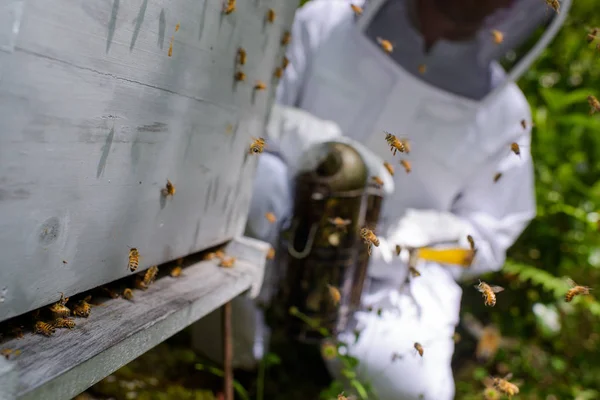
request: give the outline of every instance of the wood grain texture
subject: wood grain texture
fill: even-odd
[[[233,268],[222,268],[218,266],[218,260],[202,261],[184,268],[181,276],[177,278],[166,276],[158,280],[145,291],[134,290],[134,300],[114,299],[93,307],[89,318],[76,318],[77,326],[72,330],[58,330],[50,337],[27,333],[23,339],[13,339],[2,344],[2,348],[18,349],[22,353],[7,362],[18,370],[18,399],[69,399],[187,326],[249,289],[258,276],[263,276],[267,245],[259,241],[240,238],[225,248],[227,254],[239,258]],[[2,390],[0,386],[0,398],[4,399]]]
[[[57,301],[62,291],[67,297],[128,275],[127,262],[128,246],[140,249],[140,270],[208,248],[243,233],[247,216],[257,158],[246,153],[252,137],[262,136],[276,84],[271,77],[284,52],[279,43],[282,33],[290,27],[297,3],[285,0],[259,0],[237,1],[237,11],[227,16],[221,14],[222,0],[27,0],[23,5],[19,28],[7,51],[0,51],[0,250],[3,260],[0,270],[0,321]],[[249,81],[233,84],[237,47],[243,46],[249,54],[244,69]],[[160,192],[169,178],[176,186],[176,195],[165,199]],[[256,93],[251,89],[256,78],[268,82],[268,91]],[[264,24],[265,13],[270,6],[278,12],[274,24]],[[173,36],[173,56],[167,54]]]

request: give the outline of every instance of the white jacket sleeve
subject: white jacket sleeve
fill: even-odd
[[[521,146],[521,155],[517,156],[510,151],[510,143],[508,143],[485,165],[476,170],[452,208],[452,212],[461,219],[474,239],[477,250],[476,256],[470,268],[466,270],[458,267],[450,267],[456,279],[468,279],[487,272],[500,270],[505,261],[507,249],[513,244],[536,214],[534,175],[532,159],[529,151],[530,139],[530,131],[524,131],[519,122],[515,122],[514,132],[524,132],[513,140]],[[494,183],[494,178],[497,173],[502,173],[501,177]],[[461,238],[462,245],[468,245],[465,237]]]

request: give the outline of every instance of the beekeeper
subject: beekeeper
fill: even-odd
[[[267,133],[270,152],[260,155],[248,229],[252,235],[275,244],[278,231],[263,215],[273,211],[280,220],[291,212],[292,178],[301,170],[313,168],[316,156],[310,152],[314,144],[332,140],[352,144],[361,154],[371,174],[383,177],[386,197],[376,232],[382,243],[373,252],[369,269],[370,290],[361,297],[364,304],[384,310],[380,313],[357,312],[361,333],[356,344],[350,332],[339,337],[351,343],[350,354],[359,359],[359,378],[371,383],[380,400],[416,399],[445,400],[455,397],[451,362],[454,346],[452,337],[458,320],[462,290],[456,282],[502,268],[506,252],[535,215],[534,181],[532,159],[528,149],[531,136],[531,113],[525,97],[514,81],[525,71],[556,34],[570,6],[570,0],[563,0],[559,14],[541,0],[378,0],[352,2],[360,8],[353,11],[348,0],[313,0],[297,11],[287,55],[290,61],[277,92],[278,105],[273,109]],[[434,264],[419,265],[421,276],[404,285],[408,269],[394,253],[395,245],[417,247],[442,242],[454,242],[468,248],[467,234],[473,237],[478,251],[470,269]],[[549,22],[539,42],[506,73],[496,61],[522,44],[545,22]],[[410,140],[411,153],[393,156],[385,139],[384,130]],[[407,174],[397,162],[404,157],[412,164],[412,171]],[[397,166],[393,178],[383,166],[385,160]],[[521,147],[520,157],[510,152],[513,141]],[[416,341],[424,347],[422,358],[414,348]],[[384,39],[394,48],[387,52],[381,44]]]

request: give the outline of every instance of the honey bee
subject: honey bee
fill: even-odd
[[[11,326],[11,333],[14,337],[18,339],[22,339],[24,336],[23,330],[23,326]]]
[[[178,277],[180,276],[182,272],[182,268],[180,266],[176,266],[171,270],[170,275],[172,277]]]
[[[400,256],[401,250],[402,252],[402,247],[400,245],[396,245],[395,247],[395,251],[397,256]]]
[[[289,64],[289,60],[285,55],[282,60],[282,64],[281,67],[285,70]]]
[[[362,228],[360,232],[360,235],[363,240],[368,247],[368,253],[370,256],[371,252],[371,248],[373,244],[375,247],[379,247],[380,242],[376,235],[370,229],[366,228]]]
[[[363,11],[362,7],[358,6],[359,5],[350,4],[350,6],[352,10],[357,16],[361,16],[363,12]]]
[[[108,287],[102,287],[101,290],[109,296],[107,297],[109,297],[113,299],[120,297],[119,293],[115,292],[115,291]]]
[[[406,173],[410,173],[412,171],[412,167],[410,162],[408,160],[404,159],[399,161],[401,162],[400,163],[404,168],[406,172]]]
[[[519,393],[519,389],[518,386],[508,381],[513,377],[510,373],[503,378],[493,377],[493,386],[498,390],[510,398],[515,395]]]
[[[17,356],[22,352],[19,350],[7,349],[3,349],[1,350],[0,351],[0,355],[5,357],[5,359],[9,360],[11,356]]]
[[[504,288],[497,286],[492,286],[480,280],[478,285],[473,286],[484,295],[483,296],[485,299],[485,306],[495,306],[496,302],[496,293],[503,292]]]
[[[211,260],[215,258],[216,257],[216,253],[214,252],[210,252],[205,255],[204,254],[203,260]]]
[[[283,35],[281,40],[281,44],[282,46],[286,46],[290,43],[291,39],[291,34],[289,31],[285,31]]]
[[[520,146],[516,142],[512,142],[514,143],[511,143],[510,148],[513,153],[520,157],[521,153]]]
[[[504,37],[503,33],[497,30],[493,29],[491,32],[495,44],[500,44],[503,42],[504,38]]]
[[[180,28],[180,23],[177,23],[175,27],[175,32],[179,32],[178,31]]]
[[[266,85],[265,83],[259,80],[257,80],[254,87],[254,90],[260,91],[261,90],[265,90],[267,86]]]
[[[341,299],[341,295],[340,292],[337,288],[329,284],[327,285],[330,296],[334,305],[340,304],[339,303]]]
[[[379,37],[376,38],[376,39],[378,43],[384,51],[385,53],[390,54],[393,52],[394,45],[389,41],[381,38]]]
[[[559,0],[545,0],[546,4],[559,14],[560,11],[560,4]]]
[[[276,14],[274,10],[271,7],[267,12],[267,16],[266,18],[269,23],[273,23],[274,22],[276,18]]]
[[[455,332],[452,337],[452,338],[454,342],[455,343],[459,343],[461,339],[461,335],[457,332]]]
[[[237,62],[241,65],[245,65],[246,62],[247,54],[244,48],[243,47],[239,47],[237,51]]]
[[[88,296],[84,299],[79,301],[75,307],[73,308],[72,313],[74,316],[79,317],[88,318],[90,314],[91,310],[91,307],[89,303],[91,296]]]
[[[388,161],[384,162],[384,166],[389,173],[393,176],[394,174],[394,169],[393,167]]]
[[[420,343],[416,342],[414,343],[414,347],[420,356],[423,357],[424,351],[423,347]]]
[[[236,257],[228,257],[223,259],[222,259],[219,265],[220,266],[226,268],[232,268],[236,260]]]
[[[183,263],[184,259],[185,258],[181,257],[176,260],[176,264],[177,266],[181,266]]]
[[[236,0],[228,0],[226,4],[224,4],[223,12],[227,15],[228,15],[235,11],[236,7]]]
[[[34,333],[39,334],[41,334],[45,336],[50,336],[54,334],[55,333],[55,329],[51,324],[41,321],[37,321],[35,325],[34,326]]]
[[[592,95],[589,95],[587,98],[588,102],[590,106],[590,110],[589,114],[592,115],[597,112],[600,111],[600,103],[596,97]]]
[[[420,64],[418,67],[418,72],[421,74],[425,74],[427,69],[427,66],[424,64]]]
[[[335,228],[344,232],[346,232],[347,228],[347,226],[351,223],[351,219],[344,219],[340,217],[337,217],[333,218],[329,218],[328,220]]]
[[[587,33],[586,41],[589,43],[591,43],[598,38],[598,34],[600,31],[600,29],[596,28],[592,28],[588,34]]]
[[[379,187],[383,186],[384,182],[383,181],[380,177],[376,176],[374,176],[370,178],[373,182],[375,186]]]
[[[394,352],[393,354],[392,352],[391,362],[393,362],[399,359],[402,359],[402,355],[396,352]]]
[[[174,40],[174,36],[172,36],[170,42],[168,53],[168,56],[171,57],[172,57],[173,49]]]
[[[158,271],[158,267],[156,266],[152,266],[145,271],[143,278],[143,282],[146,287],[153,283],[156,278]]]
[[[500,346],[502,338],[500,332],[497,328],[492,325],[490,325],[483,328],[476,349],[476,355],[477,359],[482,361],[486,361],[492,358],[497,352]]]
[[[125,288],[123,292],[123,298],[127,299],[128,300],[132,300],[134,296],[133,291],[133,290],[129,288]]]
[[[409,266],[409,271],[412,277],[420,277],[421,275],[421,274],[415,267]]]
[[[527,129],[527,121],[524,119],[522,119],[521,122],[520,122],[523,129]]]
[[[279,67],[276,67],[273,74],[274,76],[275,77],[279,79],[283,76],[283,68]]]
[[[270,212],[267,212],[265,215],[265,217],[268,221],[270,223],[274,223],[278,220],[277,219],[274,213]]]
[[[258,154],[263,152],[264,151],[265,143],[265,139],[263,138],[252,138],[255,140],[251,143],[250,147],[250,151],[249,149],[250,154],[255,153],[253,154]]]
[[[133,272],[137,270],[139,264],[139,260],[140,256],[138,251],[137,248],[131,248],[129,252],[128,261],[128,267],[131,272]]]
[[[223,260],[225,258],[225,254],[222,250],[218,250],[215,252],[215,256],[220,259]]]
[[[62,328],[73,329],[76,325],[73,319],[69,318],[58,318],[54,320],[53,324],[55,328]]]
[[[266,257],[269,261],[270,260],[274,259],[275,255],[275,249],[272,247],[271,247],[268,252]]]
[[[474,250],[475,250],[475,242],[472,236],[471,235],[467,235],[467,239],[469,243],[471,249]]]
[[[246,75],[245,73],[241,71],[237,71],[234,77],[236,81],[240,82],[241,81],[245,81],[246,79]]]
[[[384,131],[386,135],[385,139],[390,147],[393,154],[395,156],[397,151],[404,152],[405,150],[405,144],[394,135],[386,131]]]
[[[590,290],[593,290],[589,287],[578,285],[571,279],[568,279],[568,282],[571,287],[567,292],[565,296],[565,301],[567,302],[571,302],[575,296],[580,295],[589,295]]]
[[[50,312],[52,313],[55,318],[60,317],[66,317],[70,315],[71,311],[70,309],[65,306],[66,302],[70,299],[68,298],[64,298],[64,294],[62,293],[61,292],[61,297],[58,302],[55,303],[50,306],[49,307]]]
[[[162,189],[161,192],[165,197],[168,196],[174,196],[175,192],[176,194],[176,189],[174,184],[168,179],[167,178],[167,182],[165,188]]]
[[[62,262],[63,264],[67,264],[69,263],[65,260],[63,260]]]
[[[495,174],[493,179],[495,184],[497,182],[498,182],[501,177],[502,177],[502,173],[500,172],[499,172]]]

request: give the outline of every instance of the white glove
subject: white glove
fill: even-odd
[[[267,135],[270,140],[269,145],[274,151],[279,151],[289,168],[291,177],[302,171],[313,170],[324,160],[327,155],[324,151],[318,149],[320,144],[327,142],[343,143],[352,146],[360,155],[367,168],[369,175],[369,180],[373,176],[378,176],[383,180],[383,192],[388,195],[394,192],[394,182],[392,177],[384,166],[384,160],[359,142],[343,136],[339,126],[334,122],[318,118],[307,112],[297,108],[284,106],[275,104],[273,107],[267,127]]]

